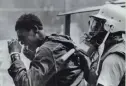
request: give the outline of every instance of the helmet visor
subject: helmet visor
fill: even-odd
[[[90,17],[88,24],[89,24],[89,31],[88,32],[90,36],[96,36],[99,32],[103,32],[103,26],[105,21],[94,17]]]

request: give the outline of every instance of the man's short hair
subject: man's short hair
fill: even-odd
[[[43,26],[39,18],[35,15],[30,13],[31,14],[24,14],[20,16],[16,22],[15,29],[16,30],[24,29],[29,31],[29,30],[33,29],[34,30],[38,29],[41,30],[43,29],[42,25]]]

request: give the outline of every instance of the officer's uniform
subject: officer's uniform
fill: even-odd
[[[96,71],[98,63],[98,58],[95,57],[99,56],[97,55],[96,54],[94,58],[96,58],[93,62],[92,62],[89,76],[89,80],[88,80],[90,85],[88,86],[96,86],[97,83],[103,84],[105,86],[118,86],[119,83],[119,86],[125,86],[125,81],[124,79],[125,75],[124,77],[125,69],[125,43],[126,42],[123,41],[119,42],[113,45],[104,51],[104,52],[101,58],[99,70],[98,68],[98,75],[96,75]]]

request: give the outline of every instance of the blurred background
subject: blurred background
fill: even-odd
[[[8,58],[7,41],[13,38],[16,38],[16,34],[14,30],[16,20],[23,14],[26,13],[33,13],[37,15],[41,20],[43,24],[45,30],[48,34],[55,33],[62,34],[64,30],[64,21],[65,17],[63,16],[56,16],[61,12],[65,12],[72,11],[86,7],[97,6],[102,5],[108,0],[0,0],[0,86],[14,86],[13,82],[11,78],[8,74],[7,70],[10,64],[10,59]],[[70,32],[72,39],[76,42],[74,43],[79,44],[80,38],[81,35],[88,30],[88,16],[95,13],[89,12],[88,13],[74,14],[71,18],[71,32]],[[23,60],[27,68],[28,68],[29,63],[30,61],[23,56],[22,60]]]

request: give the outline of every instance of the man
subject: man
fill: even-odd
[[[8,46],[10,55],[12,62],[12,64],[8,71],[10,75],[13,79],[16,86],[80,86],[83,82],[83,73],[81,69],[80,68],[79,59],[74,56],[73,56],[66,61],[62,66],[58,59],[70,50],[70,49],[74,48],[74,46],[71,39],[67,36],[52,34],[54,35],[48,36],[46,35],[43,29],[42,23],[38,17],[32,14],[23,14],[17,21],[15,27],[16,33],[17,31],[18,40],[12,40],[8,42]],[[26,69],[23,63],[20,59],[21,46],[19,43],[20,41],[25,47],[24,51],[26,56],[31,60],[31,62],[29,70],[26,70]],[[25,52],[30,50],[30,54],[32,52],[34,53],[32,55]]]
[[[126,16],[125,18],[126,13],[125,9],[115,5],[109,4],[107,4],[102,7],[97,15],[90,16],[89,27],[89,32],[85,38],[85,44],[90,44],[91,48],[88,49],[92,50],[96,50],[94,52],[90,51],[90,55],[88,53],[84,53],[88,56],[90,56],[91,61],[89,76],[85,77],[86,79],[87,77],[88,86],[125,86],[125,74],[124,76],[125,70],[125,42],[122,36],[123,35],[125,35],[125,28]]]

